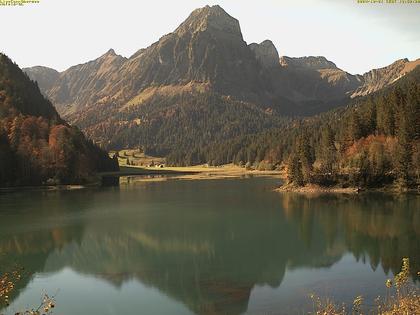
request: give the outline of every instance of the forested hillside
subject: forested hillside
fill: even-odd
[[[181,165],[190,165],[199,164],[208,160],[204,154],[203,149],[236,137],[253,134],[284,125],[289,120],[280,117],[249,103],[238,101],[210,92],[196,92],[178,92],[170,96],[157,93],[141,106],[133,106],[125,110],[115,107],[112,114],[106,110],[90,110],[86,116],[79,117],[79,124],[86,132],[89,137],[99,140],[105,147],[121,149],[126,147],[143,149],[148,155],[168,156],[171,163]],[[91,119],[100,119],[102,115],[115,117],[121,123],[115,124],[115,120],[105,120],[98,124],[92,124]]]
[[[67,183],[82,183],[88,181],[97,171],[118,169],[118,165],[108,157],[107,153],[101,150],[90,141],[86,140],[84,136],[77,128],[69,126],[59,116],[51,103],[42,96],[36,83],[32,82],[7,56],[0,54],[0,186],[33,185]]]
[[[224,163],[232,161],[239,164],[247,163],[256,167],[274,167],[284,163],[287,167],[290,181],[298,185],[313,183],[332,185],[337,184],[368,186],[381,186],[387,183],[396,183],[400,187],[418,186],[420,182],[420,66],[417,69],[390,87],[367,97],[357,99],[347,106],[312,118],[297,121],[290,126],[266,132],[256,136],[244,137],[226,142],[208,151],[207,159]]]

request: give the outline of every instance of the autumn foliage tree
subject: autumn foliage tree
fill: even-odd
[[[107,154],[85,138],[83,134],[76,128],[70,126],[61,119],[49,101],[42,96],[36,83],[32,82],[21,70],[4,55],[0,54],[0,186],[29,185],[37,185],[51,183],[82,183],[88,181],[97,171],[114,170],[119,166]]]

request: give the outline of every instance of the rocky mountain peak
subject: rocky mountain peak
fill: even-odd
[[[105,55],[114,56],[118,55],[115,53],[114,48],[113,50],[112,48],[108,50]]]
[[[361,96],[367,95],[385,87],[390,84],[398,80],[404,76],[411,71],[420,64],[420,59],[414,61],[410,61],[406,58],[400,59],[387,66],[378,69],[374,69],[366,73],[361,76],[361,80],[363,80],[363,85],[355,91],[353,92],[352,97]]]
[[[122,59],[126,59],[120,55],[116,54],[115,50],[113,49],[109,49],[107,52],[97,59],[99,61],[107,60]]]
[[[295,58],[284,56],[280,57],[280,64],[284,67],[305,68],[311,70],[335,69],[338,69],[336,65],[332,62],[322,56],[311,56]]]
[[[321,56],[313,56],[297,58],[285,57],[279,58],[278,51],[272,42],[268,40],[248,45],[243,39],[238,21],[227,13],[219,6],[206,6],[192,12],[188,17],[175,31],[164,36],[148,47],[140,50],[128,59],[118,55],[111,49],[99,58],[71,68],[61,73],[35,69],[26,70],[57,107],[66,117],[77,121],[79,117],[87,117],[88,112],[92,114],[91,121],[97,121],[95,109],[109,107],[109,110],[135,108],[154,95],[161,95],[169,107],[174,100],[168,95],[182,95],[185,91],[194,89],[230,97],[236,100],[255,104],[265,109],[270,108],[282,113],[313,113],[324,109],[349,95],[365,95],[388,85],[412,70],[419,62],[398,61],[389,68],[374,70],[363,76],[352,75],[340,69],[332,62]],[[109,119],[114,119],[110,113]]]
[[[264,68],[269,68],[280,65],[279,64],[279,55],[277,50],[273,43],[269,40],[265,40],[259,44],[255,43],[250,44],[249,46],[252,51],[253,51],[257,59],[261,64]]]
[[[28,75],[31,80],[36,81],[37,81],[39,87],[43,92],[48,90],[52,88],[53,86],[57,81],[59,79],[60,73],[54,69],[46,67],[40,66],[30,67],[22,70]]]
[[[181,34],[185,32],[190,32],[194,33],[209,30],[217,31],[242,36],[239,21],[231,16],[219,6],[215,5],[216,6],[207,6],[194,10],[186,20],[179,26],[175,32]]]

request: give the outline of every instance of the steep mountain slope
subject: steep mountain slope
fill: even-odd
[[[336,100],[345,97],[348,92],[353,90],[363,84],[359,77],[348,73],[340,69],[332,62],[321,56],[317,57],[312,56],[308,57],[292,58],[284,56],[280,60],[280,64],[286,72],[290,79],[291,84],[293,85],[295,90],[310,99],[320,99],[325,101],[332,100]]]
[[[272,126],[279,126],[282,120],[270,114],[275,110],[267,105],[274,96],[270,88],[270,84],[254,54],[243,39],[238,22],[218,6],[207,7],[194,11],[174,32],[163,37],[157,42],[146,49],[142,49],[121,64],[122,58],[108,53],[98,59],[83,65],[76,66],[60,74],[60,78],[52,88],[44,93],[58,104],[57,108],[69,120],[82,128],[91,137],[109,148],[118,148],[134,146],[141,146],[164,155],[178,148],[199,143],[203,146],[208,142],[217,141],[227,137],[234,137],[240,134],[250,134]],[[98,77],[98,72],[91,69],[103,69],[103,77]],[[63,102],[62,96],[67,96],[67,103]],[[112,63],[111,67],[103,66]],[[196,131],[198,125],[201,129]]]
[[[361,81],[364,83],[352,93],[352,97],[364,96],[377,91],[393,83],[412,71],[418,66],[420,65],[420,58],[414,61],[410,61],[407,59],[401,59],[386,67],[372,70],[366,73],[362,76]]]
[[[243,39],[238,21],[218,6],[207,7],[195,10],[173,33],[164,36],[157,42],[145,49],[140,50],[128,59],[108,53],[101,57],[86,64],[73,67],[61,73],[55,84],[44,92],[56,105],[59,112],[66,116],[75,113],[70,119],[77,122],[77,115],[86,108],[98,106],[105,107],[115,105],[123,106],[136,103],[146,89],[167,86],[181,89],[190,83],[203,85],[210,90],[216,93],[233,97],[238,100],[254,103],[264,109],[270,109],[283,114],[305,114],[305,108],[298,106],[302,100],[309,107],[308,101],[315,103],[325,101],[314,95],[306,95],[295,89],[296,83],[288,78],[288,73],[279,64],[279,55],[271,41],[248,45]],[[37,80],[37,74],[30,68],[26,70],[33,80]],[[346,95],[340,92],[339,99]],[[100,75],[96,69],[101,69]]]
[[[206,7],[196,10],[172,33],[164,36],[156,43],[136,55],[128,61],[122,71],[123,81],[117,87],[118,91],[124,88],[131,79],[130,77],[135,77],[136,83],[126,93],[134,95],[150,86],[184,85],[190,82],[203,83],[208,83],[215,92],[236,97],[240,99],[259,101],[264,98],[265,88],[264,81],[259,74],[260,68],[254,56],[243,39],[238,21],[226,13],[220,6]]]
[[[42,96],[37,85],[33,82],[5,55],[0,54],[0,186],[29,185],[37,185],[45,183],[79,183],[84,182],[94,175],[96,171],[115,169],[119,167],[108,157],[106,153],[85,139],[82,133],[76,128],[70,126],[62,120],[50,102]]]
[[[88,104],[94,104],[104,98],[107,98],[111,82],[118,79],[117,73],[127,58],[117,55],[112,49],[97,59],[84,64],[74,66],[64,72],[56,74],[53,69],[42,67],[37,67],[24,69],[30,78],[38,82],[42,91],[48,98],[52,100],[59,112],[64,114],[73,112],[77,109],[81,109]],[[46,85],[48,88],[43,89]]]
[[[174,157],[169,159],[170,163],[190,165],[203,162],[202,150],[206,147],[222,141],[242,135],[251,134],[275,127],[282,126],[287,120],[262,109],[254,104],[236,100],[210,91],[201,86],[188,85],[180,91],[179,87],[152,88],[147,90],[143,95],[140,103],[123,109],[118,106],[110,107],[102,111],[95,107],[83,112],[83,115],[78,117],[78,123],[89,137],[101,142],[104,147],[116,149],[139,147],[145,150],[148,154]]]
[[[406,59],[398,60],[388,66],[378,69],[374,69],[362,75],[352,75],[340,69],[332,62],[321,56],[317,57],[312,56],[306,57],[294,58],[283,56],[280,59],[280,64],[286,71],[291,85],[290,90],[294,89],[309,98],[327,100],[336,100],[347,95],[353,98],[359,96],[365,96],[375,92],[386,87],[405,76],[416,68],[420,63],[420,59],[413,61]]]
[[[266,40],[259,44],[255,43],[250,43],[249,47],[253,52],[254,53],[256,58],[265,69],[276,68],[278,68],[279,62],[279,55],[277,50],[273,43],[269,40]]]
[[[146,88],[160,86],[183,86],[191,82],[208,85],[213,91],[226,95],[230,95],[242,100],[261,102],[266,102],[270,99],[267,90],[268,85],[260,75],[261,69],[253,54],[242,37],[238,21],[227,14],[220,6],[208,7],[196,10],[174,32],[164,36],[157,42],[145,49],[140,50],[128,59],[116,55],[112,50],[103,56],[86,64],[75,66],[62,73],[54,85],[44,92],[56,105],[60,113],[67,114],[94,105],[116,103],[123,105],[135,100]],[[25,70],[32,79],[38,80],[37,74],[29,68]]]
[[[46,92],[50,91],[58,80],[59,80],[60,74],[59,72],[53,69],[46,67],[40,66],[37,66],[33,67],[24,69],[24,72],[26,72],[28,76],[38,83],[38,85],[41,91]],[[49,95],[45,95],[48,96],[49,98]]]
[[[247,45],[243,38],[238,21],[218,6],[206,7],[196,10],[172,33],[165,35],[157,42],[145,49],[141,49],[128,59],[117,55],[112,49],[99,58],[84,64],[75,66],[59,74],[54,70],[42,67],[37,67],[24,69],[32,79],[38,81],[42,92],[53,101],[60,113],[66,116],[72,114],[70,119],[76,122],[80,111],[89,110],[93,106],[105,107],[114,105],[123,106],[137,103],[146,89],[164,86],[181,89],[190,83],[203,84],[208,89],[217,93],[259,105],[264,109],[270,108],[281,114],[290,114],[309,115],[320,112],[341,104],[346,98],[366,95],[387,86],[413,69],[420,61],[400,60],[387,67],[371,71],[363,75],[352,75],[340,69],[332,62],[323,57],[309,57],[293,58],[284,56],[280,58],[276,48],[271,41],[267,40],[259,44],[254,43]]]

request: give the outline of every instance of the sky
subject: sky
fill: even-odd
[[[41,65],[63,71],[71,66],[93,60],[112,48],[119,54],[128,57],[140,49],[149,46],[165,34],[172,32],[194,9],[208,5],[219,4],[231,15],[239,20],[244,38],[248,43],[261,42],[266,39],[272,40],[280,54],[293,57],[308,56],[325,56],[339,67],[353,74],[366,72],[371,69],[385,66],[398,59],[405,58],[412,60],[420,58],[420,4],[360,4],[355,0],[221,0],[217,1],[185,0],[156,0],[152,1],[132,0],[40,0],[39,4],[11,7],[0,6],[0,51],[6,54],[22,67]]]

